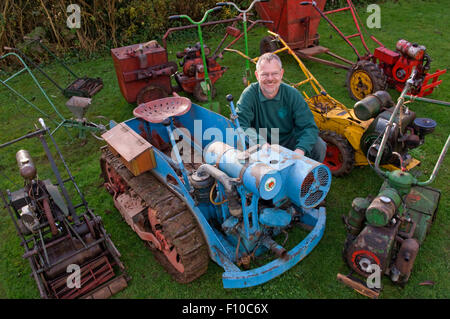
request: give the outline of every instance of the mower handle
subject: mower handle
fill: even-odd
[[[10,141],[0,145],[0,149],[13,144],[22,140],[35,137],[44,134],[46,134],[48,129],[45,124],[42,118],[39,118],[39,122],[40,122],[43,128],[44,129],[37,130],[33,132],[27,134],[23,136]]]
[[[432,173],[427,181],[423,182],[417,182],[417,185],[422,186],[426,186],[432,183],[434,180],[440,167],[442,164],[448,149],[450,140],[450,135],[449,135],[439,157],[437,162],[436,163]]]
[[[257,2],[267,2],[270,0],[253,0],[253,1],[250,5],[246,10],[241,10],[235,3],[231,2],[220,2],[216,3],[216,5],[221,6],[227,5],[231,5],[235,7],[237,11],[238,11],[241,13],[246,13],[250,11]]]
[[[202,19],[198,22],[196,22],[186,15],[175,15],[169,16],[169,20],[171,20],[181,18],[185,18],[189,20],[192,24],[196,24],[197,25],[202,24],[206,19],[209,13],[222,9],[222,7],[221,6],[217,6],[213,8],[206,11]]]
[[[304,5],[302,6],[307,5],[311,5],[315,6],[316,5],[315,1],[310,2],[304,1],[299,3],[301,4],[299,5]]]
[[[213,8],[207,11],[206,11],[205,15],[206,17],[206,13],[211,13],[215,11],[221,10],[222,8],[221,6],[217,6]]]

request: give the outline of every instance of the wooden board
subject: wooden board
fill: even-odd
[[[153,149],[153,146],[124,123],[120,123],[102,135],[102,137],[107,143],[109,148],[114,155],[119,156],[123,164],[132,172],[135,177],[149,170],[153,169],[156,165]]]

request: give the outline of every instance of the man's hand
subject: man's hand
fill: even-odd
[[[300,156],[304,156],[304,151],[300,149],[296,149],[294,152],[297,154],[302,155]]]

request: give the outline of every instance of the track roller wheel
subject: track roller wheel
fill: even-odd
[[[323,163],[328,166],[333,176],[343,176],[348,174],[353,168],[355,160],[354,159],[354,150],[346,139],[342,136],[332,131],[324,130],[326,131],[320,131],[320,136],[327,144],[327,148],[325,158]]]
[[[377,65],[370,61],[366,60],[358,61],[354,67],[348,71],[347,75],[346,84],[350,97],[356,100],[361,100],[368,95],[380,90],[385,90],[387,86],[387,79],[383,72]]]
[[[164,98],[168,96],[168,92],[162,87],[158,85],[152,84],[146,86],[140,90],[137,96],[137,105],[158,99]]]
[[[261,55],[265,53],[272,52],[276,51],[278,48],[278,43],[273,36],[264,36],[260,42],[260,53]]]
[[[127,188],[127,186],[123,179],[121,177],[110,163],[104,160],[101,160],[101,164],[102,174],[105,181],[104,185],[107,190],[110,194],[115,196],[117,194],[125,192]]]
[[[180,211],[179,206],[182,202],[178,199],[174,199],[173,203],[165,202],[160,204],[156,210],[150,208],[148,214],[150,225],[153,232],[161,244],[161,250],[153,248],[151,243],[148,243],[155,257],[158,261],[175,280],[180,283],[187,283],[192,281],[204,274],[207,270],[209,259],[208,251],[206,245],[203,235],[191,213],[186,207]]]

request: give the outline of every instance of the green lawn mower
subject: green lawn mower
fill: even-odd
[[[405,95],[408,91],[415,73],[413,73],[399,98],[382,138],[373,169],[385,180],[376,197],[358,197],[353,200],[349,214],[343,217],[347,232],[347,238],[344,246],[343,257],[351,269],[351,273],[346,276],[339,273],[337,279],[364,295],[373,298],[378,298],[381,288],[381,274],[388,275],[393,283],[403,286],[408,282],[418,252],[435,220],[442,191],[427,186],[433,182],[447,152],[450,136],[448,137],[430,178],[424,182],[420,182],[409,172],[404,168],[390,172],[380,170],[379,165],[389,134],[399,110],[403,105]],[[423,131],[418,134],[425,134],[434,129],[436,123],[429,119],[417,119]],[[366,278],[366,282],[352,276],[355,271],[358,275]]]

